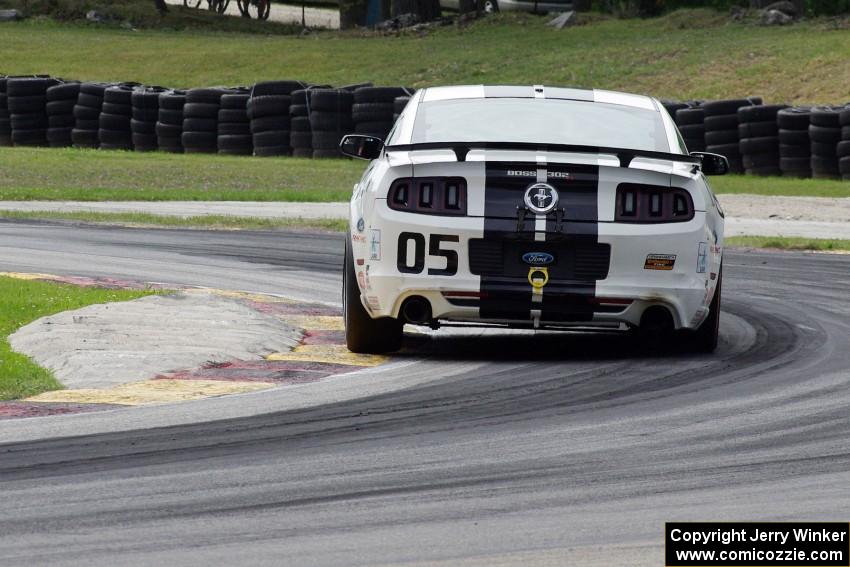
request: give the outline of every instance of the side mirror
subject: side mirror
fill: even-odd
[[[729,170],[729,164],[727,159],[725,156],[718,154],[703,152],[691,152],[691,156],[699,157],[702,161],[702,170],[705,175],[725,175]]]
[[[343,137],[340,144],[340,150],[342,154],[355,158],[368,160],[372,160],[378,158],[383,150],[384,144],[383,140],[370,136],[354,134],[350,134]]]

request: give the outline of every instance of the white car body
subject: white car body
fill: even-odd
[[[698,164],[690,157],[672,120],[657,99],[608,91],[529,86],[523,87],[458,86],[422,89],[413,96],[394,127],[379,158],[373,159],[354,190],[350,205],[350,247],[363,306],[372,318],[395,318],[408,323],[438,325],[447,323],[490,324],[529,328],[638,327],[649,307],[660,306],[669,311],[674,329],[697,329],[706,318],[719,279],[723,242],[724,216]],[[462,133],[451,143],[430,140],[428,132],[441,129],[439,124],[429,127],[427,121],[455,108],[443,101],[465,101],[458,108],[481,109],[486,105],[529,110],[510,117],[514,124],[533,119],[540,108],[552,111],[552,125],[560,119],[554,113],[599,113],[657,121],[653,148],[624,148],[598,143],[621,125],[599,124],[597,130],[570,134],[591,140],[590,148],[555,144],[559,136],[541,132],[539,144],[515,140],[513,131],[505,131],[502,140],[464,141]],[[398,179],[417,180],[434,178],[445,194],[452,189],[438,178],[462,178],[466,183],[465,215],[426,214],[399,209],[389,192]],[[677,194],[676,208],[689,198],[693,206],[686,216],[665,222],[633,222],[618,215],[618,186],[640,202],[648,190],[652,208]],[[527,209],[526,192],[534,203],[539,191],[528,188],[541,182],[555,189],[560,197],[556,208],[543,215]],[[402,308],[412,300],[429,311],[426,316],[407,317]],[[545,188],[540,207],[548,207],[552,192]],[[418,184],[421,193],[430,193],[426,185]]]

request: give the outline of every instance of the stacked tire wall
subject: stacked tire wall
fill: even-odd
[[[263,157],[291,155],[292,151],[291,137],[292,123],[291,109],[292,103],[292,93],[305,88],[303,83],[296,81],[268,81],[254,84],[248,104],[248,117],[250,121],[250,132],[253,138],[254,155]]]
[[[254,150],[247,110],[247,104],[250,98],[250,90],[246,88],[237,88],[221,96],[221,104],[218,114],[218,130],[217,143],[218,153],[226,155],[252,155]]]
[[[86,148],[266,156],[341,157],[339,142],[351,132],[385,139],[414,92],[402,87],[375,87],[369,82],[338,88],[308,85],[299,81],[266,81],[247,87],[198,88],[187,91],[141,86],[135,83],[116,84],[68,81],[43,75],[0,77],[0,145],[67,146]],[[664,107],[673,118],[689,151],[706,151],[727,156],[732,173],[850,179],[850,104],[840,107],[787,107],[783,105],[763,105],[759,97],[712,101],[661,101]]]
[[[338,148],[342,137],[353,131],[352,108],[354,100],[354,94],[348,90],[338,89],[312,89],[307,100],[308,112],[312,135],[313,158],[320,158],[343,157]]]
[[[780,169],[783,176],[804,178],[812,176],[811,163],[811,147],[809,132],[811,109],[807,107],[793,107],[781,110],[777,113],[778,137],[779,137]]]
[[[109,87],[104,90],[103,103],[99,117],[99,124],[98,137],[101,149],[116,150],[133,150],[133,133],[131,127],[133,110],[132,101],[132,96],[135,85],[122,84]]]
[[[221,104],[221,98],[227,91],[222,88],[198,88],[189,90],[186,97],[186,102],[183,109],[184,117],[183,124],[182,143],[185,153],[217,153],[218,115]]]
[[[810,115],[809,136],[811,144],[811,161],[812,177],[817,178],[829,178],[836,179],[840,178],[838,150],[838,145],[841,140],[841,132],[840,117],[841,107],[833,107],[825,106],[813,108]]]
[[[677,109],[674,119],[678,126],[687,147],[691,151],[705,151],[705,128],[704,124],[705,112],[701,106],[685,106],[687,107]]]
[[[747,174],[765,176],[780,175],[779,159],[780,161],[778,129],[776,118],[779,111],[785,109],[786,105],[757,105],[740,107],[737,112],[739,124],[738,128],[740,149],[744,169]]]
[[[758,101],[751,99],[731,99],[707,102],[703,106],[704,111],[705,145],[705,151],[724,155],[728,159],[731,173],[744,173],[744,168],[741,152],[739,147],[738,118],[738,108],[755,105]]]
[[[68,147],[72,145],[72,134],[75,124],[74,110],[80,90],[80,82],[65,82],[49,87],[46,92],[46,110],[48,125],[46,136],[50,147]]]
[[[104,92],[110,85],[102,83],[85,82],[81,84],[77,102],[74,108],[75,125],[72,131],[72,142],[74,147],[81,148],[99,148],[99,118],[104,100]]]
[[[156,151],[159,147],[156,126],[159,116],[159,96],[167,90],[163,87],[151,86],[137,88],[133,90],[131,98],[132,108],[132,117],[131,124],[132,144],[135,151]]]
[[[843,180],[850,181],[850,103],[844,107],[840,113],[839,120],[841,127],[841,141],[837,148],[837,154],[839,158],[839,171]]]
[[[158,117],[155,128],[159,150],[171,153],[183,153],[182,136],[183,131],[184,111],[187,95],[186,91],[180,90],[169,90],[159,94],[158,101]]]
[[[410,91],[404,88],[388,87],[366,87],[354,90],[354,102],[352,108],[352,117],[355,133],[386,139],[395,121],[395,98],[411,95]]]
[[[312,129],[310,124],[308,100],[310,92],[307,88],[298,90],[292,92],[291,97],[290,115],[291,121],[290,142],[292,149],[292,154],[294,157],[313,158],[312,135]]]
[[[48,123],[46,111],[46,92],[48,88],[58,83],[57,79],[41,76],[31,76],[27,77],[9,77],[6,84],[7,104],[10,120],[12,144],[22,146],[48,146],[47,135]]]
[[[7,76],[0,76],[0,146],[12,146],[11,131],[11,124],[8,109],[6,89],[7,89]]]

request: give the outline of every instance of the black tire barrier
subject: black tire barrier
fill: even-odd
[[[46,108],[47,102],[46,92],[49,88],[59,84],[60,80],[44,76],[9,76],[6,80],[6,102],[10,131],[10,137],[12,145],[28,146],[49,146],[47,137],[48,124]]]
[[[777,113],[787,105],[754,105],[740,107],[737,111],[739,125],[737,131],[744,172],[750,175],[780,175],[779,162],[780,157],[779,150],[780,143],[776,121]]]
[[[841,121],[841,113],[844,109],[843,107],[829,106],[820,106],[811,109],[810,124],[808,129],[810,140],[812,176],[816,178],[839,178],[841,175],[837,150],[838,143],[842,140]]]
[[[184,115],[183,111],[186,101],[186,92],[181,90],[169,90],[159,94],[158,100],[158,119],[155,127],[157,138],[157,143],[159,150],[171,153],[183,153],[182,136]]]
[[[0,75],[0,146],[12,146],[11,133],[11,127],[10,116],[8,111],[7,92],[7,77],[4,75]]]
[[[684,141],[688,151],[704,151],[706,146],[705,139],[705,127],[704,123],[705,117],[704,109],[695,102],[686,104],[682,107],[677,109],[673,118],[677,125]]]
[[[133,148],[137,151],[155,151],[159,149],[156,125],[159,118],[159,99],[161,94],[167,92],[166,88],[158,86],[149,86],[134,88],[131,94],[131,136]]]
[[[187,91],[185,104],[183,108],[184,118],[183,122],[182,143],[185,153],[217,153],[218,117],[218,112],[221,106],[221,97],[230,92],[227,88],[212,88],[197,88]]]
[[[811,150],[811,140],[809,134],[811,107],[790,107],[777,111],[776,121],[779,128],[778,138],[779,142],[780,168],[783,176],[798,177],[812,177]]]
[[[338,89],[312,89],[307,100],[310,125],[312,133],[313,157],[330,157],[335,154],[338,158],[342,156],[339,150],[339,144],[343,136],[353,131],[354,127],[351,115],[352,107],[356,93]]]
[[[104,96],[98,121],[99,122],[98,137],[100,141],[100,147],[104,149],[129,151],[133,149],[133,139],[131,125],[133,111],[132,106],[132,97],[133,87],[125,84],[110,86],[104,90]]]
[[[312,131],[309,118],[309,110],[307,102],[311,89],[299,89],[291,93],[290,117],[291,121],[290,132],[290,145],[292,149],[292,155],[295,157],[307,157],[312,158]]]
[[[293,91],[305,89],[307,85],[301,81],[285,80],[267,81],[256,83],[251,90],[251,98],[269,95],[291,95]]]
[[[354,101],[352,107],[352,118],[355,133],[373,136],[385,140],[388,136],[397,117],[396,108],[396,99],[403,97],[411,97],[413,90],[402,87],[370,87],[354,89]]]
[[[104,91],[112,85],[106,83],[82,82],[79,88],[79,93],[73,111],[75,118],[75,126],[71,133],[72,145],[79,148],[97,148],[99,144],[99,118],[104,100]]]
[[[363,87],[355,90],[353,101],[355,103],[393,103],[396,97],[405,96],[410,96],[413,90],[403,87]]]
[[[217,141],[218,153],[228,155],[253,155],[253,143],[247,109],[247,105],[251,97],[249,88],[238,88],[221,96],[221,107],[218,113],[218,134]]]
[[[337,146],[344,135],[352,132],[385,138],[414,93],[404,87],[375,87],[368,83],[340,87],[308,86],[298,81],[268,81],[255,84],[251,89],[215,87],[178,91],[129,83],[81,83],[38,75],[9,77],[0,76],[0,144],[96,147],[142,151],[205,152],[239,155],[291,155],[299,157],[341,157]],[[850,104],[841,107],[789,108],[784,105],[763,105],[760,96],[717,101],[662,101],[690,151],[706,150],[728,156],[732,172],[745,171],[752,174],[828,177],[850,177]]]

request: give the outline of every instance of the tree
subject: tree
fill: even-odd
[[[340,0],[340,27],[343,29],[349,29],[359,25],[365,25],[369,1],[367,0]]]
[[[418,18],[422,22],[435,20],[441,16],[441,9],[439,0],[392,0],[391,13],[393,17],[409,13],[415,14]]]

